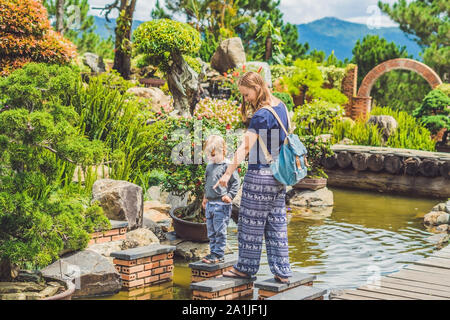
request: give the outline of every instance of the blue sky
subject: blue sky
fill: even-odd
[[[295,24],[307,23],[325,17],[336,17],[343,20],[382,27],[392,26],[397,25],[385,15],[380,12],[377,6],[378,0],[281,0],[280,8],[284,15],[284,21]],[[137,7],[134,18],[138,20],[150,20],[150,13],[157,0],[137,0]],[[108,3],[112,3],[114,0],[89,0],[91,7],[101,7]],[[383,0],[383,2],[392,4],[397,0]],[[91,10],[91,14],[99,15],[99,10]],[[160,3],[164,3],[164,0],[160,0]]]

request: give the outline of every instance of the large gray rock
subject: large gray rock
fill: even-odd
[[[171,103],[171,97],[164,94],[162,90],[156,87],[151,87],[147,88],[143,87],[133,87],[129,89],[128,88],[127,92],[141,98],[149,99],[151,102],[151,110],[155,112],[161,111],[161,108],[168,107]]]
[[[86,52],[82,57],[82,59],[83,63],[89,67],[92,71],[93,72],[97,73],[101,73],[106,71],[104,62],[102,57],[95,54],[94,53]]]
[[[132,183],[125,181],[120,181],[109,179],[102,179],[96,181],[93,186],[93,201],[99,201],[100,205],[103,209],[105,214],[109,219],[123,221],[127,221],[129,230],[136,229],[142,227],[143,217],[143,192],[142,188]]]
[[[382,115],[372,115],[367,122],[377,125],[377,127],[381,129],[383,134],[383,139],[386,141],[396,130],[398,126],[398,124],[396,120],[392,116]]]
[[[425,224],[434,226],[444,224],[448,224],[450,221],[450,214],[443,211],[432,211],[430,212],[424,216],[424,222]]]
[[[245,67],[246,67],[245,71],[250,71],[257,72],[261,67],[261,69],[260,73],[263,78],[268,86],[272,88],[272,78],[269,64],[266,62],[255,61],[245,62]],[[244,64],[240,64],[239,63],[238,68],[242,68]]]
[[[333,206],[334,203],[333,194],[329,189],[325,187],[314,191],[312,190],[304,190],[292,189],[288,192],[286,196],[288,204],[292,206],[301,207],[322,207]]]
[[[223,40],[218,47],[211,60],[211,67],[218,71],[222,74],[227,71],[236,68],[240,64],[246,64],[246,57],[244,48],[241,39],[238,37]]]
[[[70,279],[75,283],[76,289],[73,296],[74,298],[89,297],[101,295],[111,295],[120,291],[122,286],[120,276],[112,263],[105,257],[91,250],[84,250],[63,258],[41,270],[43,275],[65,280]]]
[[[176,244],[175,256],[184,260],[189,261],[198,260],[210,253],[209,243],[201,243],[188,241],[184,241]],[[225,249],[225,254],[229,254],[233,252],[227,245]]]
[[[167,204],[169,202],[167,202],[169,194],[168,192],[161,190],[161,187],[159,186],[153,186],[148,189],[146,194],[147,198],[151,200],[158,201],[163,204]]]

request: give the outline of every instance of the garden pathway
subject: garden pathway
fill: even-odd
[[[434,253],[429,257],[406,266],[404,269],[381,278],[379,283],[375,283],[370,285],[364,285],[356,289],[344,290],[343,293],[335,296],[330,296],[330,300],[450,300],[450,246],[446,247]]]

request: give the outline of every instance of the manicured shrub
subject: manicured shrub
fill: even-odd
[[[36,0],[2,0],[0,4],[0,75],[8,75],[14,70],[32,61],[41,62],[65,64],[70,62],[76,55],[75,46],[69,41],[65,39],[59,34],[51,29],[46,10],[40,1]]]
[[[291,95],[287,93],[274,91],[272,94],[283,102],[286,106],[289,111],[292,111],[294,107],[294,103]]]

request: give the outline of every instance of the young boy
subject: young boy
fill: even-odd
[[[208,163],[205,174],[206,179],[205,192],[202,205],[205,210],[208,236],[210,240],[210,253],[201,260],[206,263],[216,263],[224,261],[224,253],[226,245],[227,229],[228,223],[231,215],[232,207],[232,201],[239,189],[240,182],[237,170],[233,172],[228,184],[227,188],[219,186],[213,189],[213,187],[226,171],[229,161],[225,159],[226,151],[226,147],[224,139],[217,135],[210,135],[206,141],[205,152],[208,157]]]

